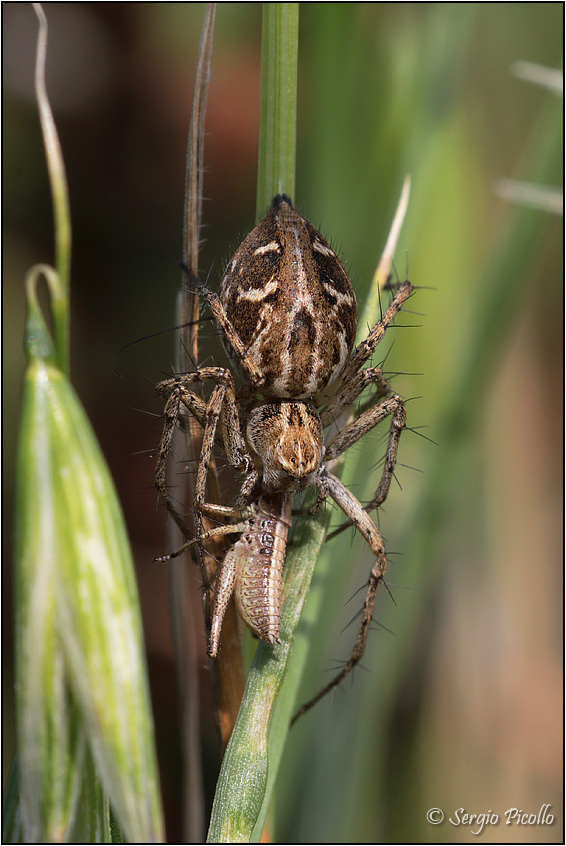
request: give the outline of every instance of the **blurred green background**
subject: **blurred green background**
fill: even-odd
[[[510,68],[520,59],[559,69],[562,65],[563,4],[315,3],[301,5],[300,32],[297,204],[345,258],[361,307],[407,172],[412,176],[411,204],[397,252],[397,272],[421,287],[401,320],[384,341],[390,371],[406,371],[394,385],[409,401],[409,424],[436,444],[408,432],[402,438],[398,481],[380,515],[380,525],[392,553],[388,573],[395,604],[383,592],[375,615],[383,627],[370,636],[364,668],[294,728],[283,762],[269,825],[270,838],[283,842],[475,842],[477,826],[427,823],[428,808],[500,815],[481,835],[486,842],[560,842],[562,826],[562,408],[563,222],[547,211],[518,209],[495,194],[497,179],[520,179],[562,185],[562,100],[555,93],[515,77]],[[203,4],[49,3],[47,81],[67,166],[73,226],[72,311],[72,377],[100,439],[121,497],[138,566],[169,841],[182,840],[181,763],[166,571],[150,562],[164,551],[164,514],[150,485],[161,412],[151,385],[171,371],[176,339],[170,334],[142,342],[123,353],[114,376],[112,359],[127,342],[172,326],[180,260],[185,142]],[[33,262],[52,260],[52,223],[49,190],[32,86],[36,23],[31,4],[3,4],[4,70],[4,553],[10,556],[15,448],[23,367],[24,273]],[[224,264],[255,219],[261,4],[220,4],[207,120],[205,229],[200,271],[217,286]],[[325,615],[315,633],[304,698],[323,684],[334,659],[346,659],[354,637],[353,615],[372,560],[361,539],[347,533],[326,545],[311,591],[324,591]],[[370,496],[378,479],[385,434],[379,430],[354,448],[344,477],[361,500]],[[4,765],[13,754],[13,690],[9,567],[4,567]],[[219,761],[202,636],[203,757],[209,801]],[[550,802],[554,825],[506,826],[504,812],[515,807],[534,814]],[[204,354],[223,355],[212,336]],[[195,573],[193,603],[200,603]]]

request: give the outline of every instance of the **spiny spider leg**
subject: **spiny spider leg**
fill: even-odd
[[[329,692],[339,685],[362,658],[372,618],[372,613],[379,584],[383,579],[387,564],[385,549],[382,537],[371,519],[363,507],[337,477],[323,469],[318,482],[324,490],[338,505],[362,534],[376,557],[376,560],[370,572],[357,637],[350,657],[340,672],[310,700],[297,711],[292,720],[291,725],[303,714],[309,710]]]
[[[392,415],[390,430],[381,479],[372,500],[366,505],[364,510],[368,513],[380,507],[388,495],[394,471],[401,434],[406,425],[406,412],[404,404],[400,397],[395,394],[374,407],[369,409],[345,427],[343,431],[337,434],[326,449],[325,458],[329,460],[336,458],[386,417]],[[327,540],[331,540],[351,525],[351,522],[345,522],[327,536]]]
[[[198,538],[204,534],[203,515],[206,510],[206,482],[217,430],[218,423],[221,423],[224,445],[228,461],[237,469],[245,469],[246,477],[242,485],[238,505],[244,501],[251,492],[258,477],[252,457],[248,453],[240,431],[240,424],[231,374],[218,368],[210,368],[215,371],[212,375],[214,379],[220,382],[213,390],[208,405],[194,495],[194,509],[195,531]],[[199,542],[199,560],[203,558],[203,543]]]
[[[204,414],[194,415],[204,429],[212,413],[217,419],[216,426],[219,418],[224,449],[229,462],[235,469],[242,470],[247,474],[253,472],[253,460],[249,453],[244,439],[242,435],[234,382],[231,372],[225,368],[219,367],[206,367],[178,378],[182,385],[195,382],[213,382],[225,389],[222,395],[222,400],[217,408],[211,406],[211,400],[206,406],[201,399],[201,404],[204,408]],[[185,392],[181,391],[181,398],[184,403]]]
[[[400,437],[402,432],[406,425],[406,410],[404,405],[396,395],[391,401],[399,400],[399,404],[393,411],[390,433],[385,458],[384,466],[381,479],[374,497],[366,507],[366,511],[370,512],[375,509],[379,508],[385,500],[389,492],[391,481],[393,477]]]
[[[375,384],[377,391],[372,401],[391,393],[391,389],[384,377],[379,367],[369,367],[358,372],[347,382],[343,384],[336,396],[329,401],[320,412],[321,420],[324,428],[334,422],[344,410],[348,408],[367,386]]]
[[[170,393],[163,412],[164,422],[163,431],[158,450],[153,480],[158,492],[162,497],[169,512],[184,535],[188,535],[188,528],[176,510],[167,490],[166,485],[166,474],[167,460],[171,447],[175,429],[180,415],[181,405],[185,406],[204,427],[206,407],[204,403],[200,398],[188,391],[180,381],[173,379],[160,383],[155,387],[159,394]]]
[[[222,329],[231,348],[247,378],[254,386],[259,387],[263,384],[264,379],[259,369],[253,359],[249,354],[228,316],[219,296],[205,286],[198,277],[194,276],[186,266],[182,265],[183,269],[208,304],[217,323]]]
[[[379,487],[383,484],[383,477],[390,477],[394,467],[400,435],[406,423],[406,413],[404,404],[400,397],[396,394],[368,409],[350,423],[333,438],[326,449],[325,460],[335,459],[387,417],[391,415],[392,417],[384,470],[382,479]]]
[[[203,518],[203,508],[206,498],[206,483],[215,440],[217,425],[220,418],[223,403],[226,392],[226,385],[218,384],[213,390],[207,408],[207,415],[202,440],[201,454],[198,466],[197,475],[194,492],[194,517],[195,533],[198,540],[198,556],[201,567],[203,566],[204,548],[202,538],[204,533]]]
[[[201,511],[204,504],[204,491],[210,458],[219,420],[224,448],[228,461],[235,469],[244,471],[246,475],[238,503],[243,504],[259,477],[242,436],[233,377],[227,369],[219,367],[208,367],[159,383],[155,389],[162,394],[170,394],[164,410],[164,427],[154,474],[154,482],[165,501],[169,511],[185,535],[189,533],[170,499],[165,486],[165,475],[167,456],[170,449],[174,430],[183,405],[203,427],[205,434],[208,430],[207,441],[208,457],[206,467],[200,460],[197,479],[199,494],[195,496],[195,502]],[[194,382],[217,382],[208,404],[189,389]]]
[[[407,281],[401,284],[397,293],[380,320],[375,324],[366,337],[356,348],[352,353],[345,367],[341,377],[343,384],[349,382],[367,359],[371,356],[382,339],[388,326],[399,311],[404,302],[409,298],[414,289],[411,282]]]

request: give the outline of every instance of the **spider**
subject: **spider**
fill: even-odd
[[[222,620],[232,592],[246,625],[269,644],[279,641],[281,576],[293,496],[314,485],[317,495],[311,514],[330,496],[365,539],[375,557],[367,585],[358,634],[350,659],[332,681],[298,713],[303,713],[343,680],[363,655],[378,586],[384,575],[387,562],[383,538],[368,513],[382,504],[389,490],[406,415],[403,399],[391,389],[378,366],[363,367],[414,288],[408,280],[396,286],[395,297],[365,338],[354,350],[357,321],[356,297],[348,275],[332,247],[312,225],[295,210],[288,195],[276,195],[266,216],[243,241],[224,273],[219,296],[196,278],[191,279],[219,325],[239,378],[238,383],[230,369],[218,366],[202,367],[159,383],[156,390],[166,397],[164,429],[153,479],[171,514],[180,521],[165,486],[165,466],[178,416],[189,412],[204,429],[194,494],[195,538],[161,561],[170,559],[196,542],[201,557],[205,540],[218,535],[242,533],[227,553],[216,578],[208,654],[216,658],[220,643]],[[364,508],[327,466],[388,416],[391,420],[383,472],[372,501]],[[230,465],[244,476],[234,507],[206,502],[205,489],[214,445],[221,445]],[[375,396],[324,446],[324,430],[346,412],[367,386],[374,386]],[[206,403],[194,390],[196,383],[212,383],[213,389]],[[203,517],[232,521],[204,532]]]

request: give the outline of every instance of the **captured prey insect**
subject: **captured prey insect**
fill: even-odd
[[[276,195],[266,216],[242,242],[224,273],[219,296],[196,279],[192,279],[222,332],[237,373],[219,366],[199,368],[159,383],[156,390],[167,398],[164,414],[165,424],[153,479],[170,512],[179,519],[165,487],[165,466],[177,420],[188,412],[204,429],[194,494],[195,537],[165,561],[196,542],[202,556],[203,543],[217,535],[242,533],[224,557],[216,580],[208,652],[212,658],[218,654],[223,616],[232,592],[243,620],[262,639],[273,644],[280,638],[281,576],[293,496],[313,485],[318,493],[311,514],[330,496],[364,537],[376,558],[368,581],[360,625],[352,655],[337,676],[302,710],[306,710],[343,679],[361,658],[369,630],[376,593],[387,564],[384,542],[369,512],[380,507],[388,494],[406,414],[402,398],[391,389],[378,366],[363,367],[414,289],[408,280],[395,286],[396,295],[366,337],[354,350],[358,308],[352,284],[336,252],[317,230],[294,209],[288,195]],[[391,419],[384,466],[374,497],[365,508],[326,466],[386,418]],[[244,475],[235,506],[231,507],[205,501],[206,482],[214,446],[222,446],[231,467]],[[372,385],[375,392],[356,418],[347,423],[325,446],[323,433]],[[195,391],[196,383],[212,383],[213,389],[206,403]],[[203,518],[231,521],[205,532]]]

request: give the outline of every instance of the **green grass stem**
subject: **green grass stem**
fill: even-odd
[[[286,675],[293,647],[294,633],[308,590],[324,534],[326,520],[324,515],[317,520],[307,521],[292,553],[286,556],[283,581],[283,609],[281,625],[281,644],[274,647],[259,643],[248,678],[240,711],[222,765],[213,807],[208,842],[259,842],[279,757],[288,729],[295,696],[287,696],[284,714],[278,708],[278,722],[275,732],[278,750],[275,758],[271,746],[274,729],[270,725],[275,702]],[[261,93],[257,201],[257,216],[261,218],[276,193],[286,193],[293,198],[295,181],[297,79],[298,29],[298,3],[265,4],[263,9],[261,76]]]
[[[261,72],[261,91],[256,214],[258,220],[264,215],[274,196],[279,193],[285,193],[295,200],[297,87],[299,3],[264,3],[262,23]]]

